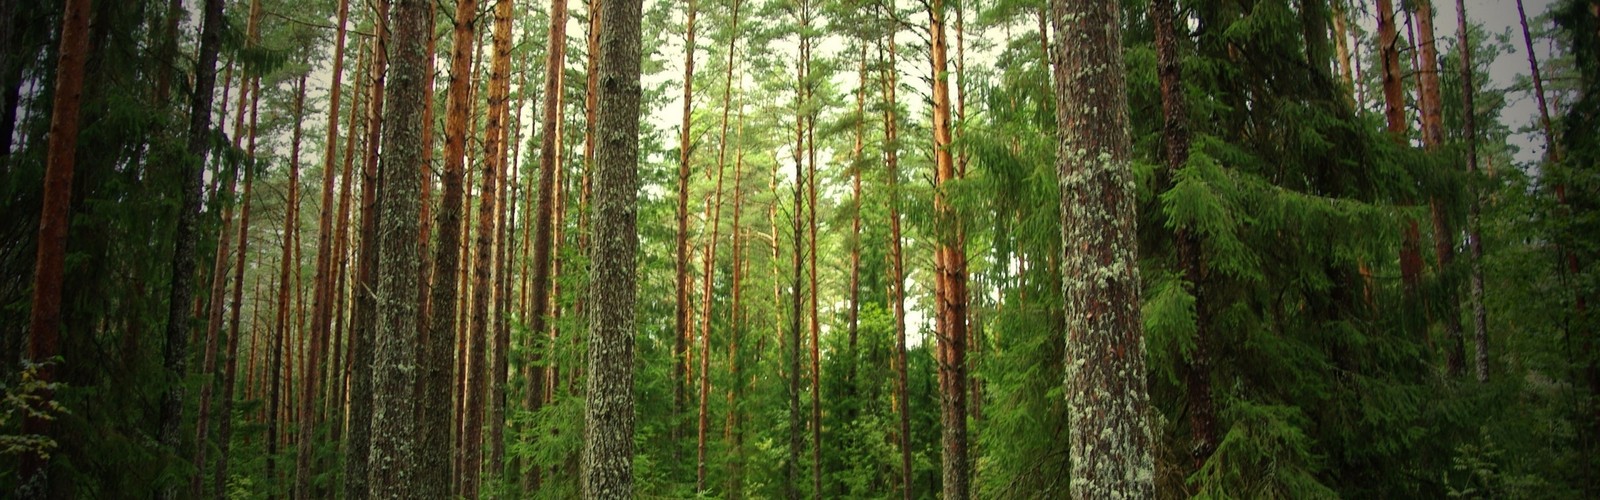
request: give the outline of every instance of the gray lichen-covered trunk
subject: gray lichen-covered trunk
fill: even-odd
[[[580,477],[583,498],[630,498],[633,492],[632,469],[634,419],[633,389],[635,273],[638,247],[637,216],[639,109],[642,91],[640,77],[642,0],[604,0],[600,2],[603,19],[601,39],[598,135],[601,141],[594,176],[590,291],[588,368],[584,444]]]
[[[1054,0],[1052,21],[1060,39],[1054,46],[1058,131],[1060,139],[1057,162],[1061,194],[1064,291],[1067,319],[1066,380],[1072,496],[1076,498],[1150,498],[1153,494],[1153,462],[1146,414],[1148,406],[1135,227],[1135,193],[1123,59],[1121,53],[1120,8],[1117,3],[1076,0]]]
[[[389,55],[392,65],[384,96],[388,109],[383,135],[378,200],[380,206],[378,239],[379,267],[376,294],[378,327],[374,341],[372,438],[370,462],[370,487],[373,498],[408,498],[420,491],[417,470],[417,429],[413,395],[418,378],[417,351],[418,286],[420,275],[420,252],[418,239],[420,164],[423,159],[421,133],[427,73],[432,71],[432,62],[426,57],[426,40],[432,34],[428,13],[433,3],[422,0],[395,0],[390,19],[392,38]]]
[[[370,458],[374,401],[372,396],[374,345],[376,334],[376,271],[380,258],[377,248],[377,220],[381,211],[377,201],[378,172],[377,165],[380,137],[384,127],[384,98],[388,61],[387,47],[389,34],[387,22],[390,0],[374,0],[373,5],[378,26],[373,49],[373,63],[369,91],[365,154],[363,165],[359,257],[357,270],[350,342],[349,407],[347,411],[348,438],[345,444],[344,475],[345,498],[356,500],[370,499]]]

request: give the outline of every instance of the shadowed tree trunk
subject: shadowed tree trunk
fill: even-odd
[[[1055,43],[1055,90],[1059,143],[1057,164],[1061,191],[1061,216],[1064,257],[1062,267],[1066,317],[1066,379],[1071,495],[1077,498],[1152,498],[1154,491],[1151,431],[1145,417],[1149,407],[1145,383],[1145,352],[1137,262],[1136,220],[1128,110],[1121,43],[1121,9],[1116,3],[1054,0],[1053,23],[1061,39],[1076,39],[1078,43]]]
[[[1462,376],[1465,368],[1465,350],[1459,311],[1459,298],[1452,268],[1455,257],[1455,232],[1446,213],[1445,201],[1436,195],[1431,195],[1429,202],[1439,280],[1445,284],[1441,296],[1443,315],[1442,320],[1446,336],[1445,347],[1448,373],[1453,377]],[[1444,130],[1439,73],[1438,53],[1435,40],[1431,0],[1413,0],[1418,38],[1418,58],[1417,77],[1423,148],[1437,155],[1444,144]]]
[[[52,363],[42,367],[38,375],[40,382],[54,382],[55,369],[52,359],[59,354],[59,331],[62,319],[61,302],[68,231],[70,224],[71,191],[79,127],[79,111],[83,93],[85,68],[89,50],[89,0],[69,0],[65,5],[47,152],[34,281],[30,316],[28,358],[31,363]],[[49,458],[36,451],[24,454],[19,472],[20,484],[17,494],[19,498],[48,498],[52,496],[48,474]],[[50,419],[31,413],[22,426],[25,434],[51,436]],[[42,403],[53,399],[53,392],[38,394]],[[0,155],[10,155],[8,151],[0,151]]]
[[[229,337],[221,384],[222,388],[219,429],[217,438],[219,450],[213,482],[213,491],[224,492],[226,487],[232,435],[234,387],[237,376],[237,358],[239,347],[240,326],[245,264],[249,241],[251,205],[253,194],[254,168],[247,168],[243,174],[245,178],[244,192],[240,201],[241,211],[238,239],[239,243],[234,269],[235,286],[231,302],[229,322]],[[250,102],[250,119],[248,145],[246,151],[246,161],[254,163],[259,99],[259,76],[253,78],[249,86]],[[261,296],[258,275],[253,295],[258,301]],[[240,112],[243,112],[245,92],[241,88]],[[255,307],[253,315],[258,314],[260,307]],[[253,318],[251,330],[255,330],[255,323]]]
[[[223,14],[222,0],[205,0],[197,61],[194,70],[194,86],[190,101],[187,147],[188,156],[181,161],[183,184],[174,239],[176,243],[172,263],[172,277],[168,308],[164,362],[165,369],[180,381],[187,373],[188,345],[191,317],[190,313],[196,270],[196,250],[200,236],[198,230],[206,153],[210,147],[213,94],[216,81],[216,67],[221,41]],[[183,419],[184,383],[172,383],[163,394],[159,440],[164,448],[174,450],[180,447],[180,429]],[[168,484],[162,491],[162,498],[175,498],[178,494],[177,484]]]
[[[1193,467],[1197,470],[1210,456],[1217,444],[1215,414],[1211,388],[1210,359],[1210,313],[1204,291],[1205,266],[1199,237],[1187,227],[1177,229],[1174,235],[1184,278],[1189,292],[1194,299],[1195,320],[1194,345],[1182,370],[1186,390],[1185,394],[1192,439],[1190,454]],[[1168,175],[1173,176],[1183,169],[1189,158],[1190,137],[1188,126],[1187,103],[1184,96],[1181,59],[1178,52],[1176,24],[1179,19],[1173,0],[1152,0],[1150,13],[1154,30],[1157,53],[1159,86],[1162,103],[1164,145]]]
[[[554,251],[555,201],[557,189],[558,149],[561,143],[559,133],[562,90],[561,83],[564,66],[567,12],[566,0],[553,0],[551,7],[551,21],[547,46],[541,127],[540,170],[534,226],[532,281],[528,285],[531,295],[528,317],[530,333],[541,334],[549,330],[546,321],[549,312],[552,268]],[[524,404],[529,411],[536,411],[548,396],[545,392],[545,370],[535,368],[525,371],[529,374],[528,389],[524,395]],[[540,480],[537,467],[530,467],[524,479],[525,490],[538,488]],[[532,362],[536,364],[541,360],[534,358]]]
[[[384,126],[384,98],[388,64],[389,0],[374,0],[377,37],[373,50],[373,63],[370,83],[365,155],[363,166],[359,258],[355,287],[356,298],[352,313],[351,346],[351,368],[349,392],[352,396],[347,415],[349,432],[345,448],[345,497],[351,500],[364,500],[371,497],[371,453],[374,400],[372,396],[374,346],[376,339],[376,306],[377,270],[380,258],[377,248],[377,221],[381,213],[377,202],[379,145]]]
[[[600,59],[600,103],[597,132],[605,146],[598,149],[594,180],[592,228],[589,334],[584,443],[580,473],[581,495],[587,499],[629,498],[633,493],[632,465],[634,424],[633,390],[635,277],[638,245],[637,218],[639,113],[642,90],[640,79],[642,0],[602,0],[603,29]]]

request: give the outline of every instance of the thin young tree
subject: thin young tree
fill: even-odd
[[[889,202],[888,209],[890,232],[889,250],[890,256],[890,274],[895,334],[896,405],[899,418],[899,444],[901,460],[901,492],[904,499],[913,498],[913,479],[910,418],[906,327],[904,254],[901,223],[899,180],[898,82],[896,37],[898,24],[891,23],[896,28],[888,30],[885,38],[887,62],[883,70],[884,155]]]
[[[1481,233],[1481,213],[1482,203],[1480,191],[1475,187],[1468,191],[1468,230],[1467,241],[1470,272],[1469,298],[1473,322],[1474,365],[1476,381],[1487,384],[1489,377],[1484,275]],[[1466,9],[1463,0],[1456,0],[1458,53],[1460,60],[1460,79],[1462,87],[1463,132],[1466,145],[1465,158],[1469,179],[1479,175],[1475,96],[1473,49],[1470,41]],[[1536,57],[1531,50],[1531,38],[1528,34],[1522,2],[1518,0],[1517,4],[1526,42],[1529,46],[1529,59],[1535,69],[1533,78],[1538,82]],[[1548,117],[1543,101],[1542,89],[1535,89],[1540,93],[1541,122],[1548,134]]]
[[[59,331],[62,319],[61,304],[75,158],[79,129],[79,113],[83,92],[86,61],[89,55],[90,0],[68,0],[64,5],[63,22],[47,151],[43,206],[41,211],[30,319],[28,358],[31,363],[44,365],[39,369],[39,380],[47,384],[54,381],[53,359],[59,354]],[[47,498],[51,497],[48,456],[44,451],[35,449],[24,454],[20,470],[18,498]],[[24,434],[51,436],[50,420],[42,411],[29,413],[24,422]],[[39,394],[41,402],[52,400],[53,393]]]
[[[704,255],[702,293],[700,369],[699,376],[699,401],[697,435],[697,458],[696,491],[706,492],[707,444],[709,425],[708,403],[710,392],[710,346],[712,307],[712,290],[715,279],[716,261],[723,195],[723,175],[727,161],[732,92],[732,82],[738,33],[738,19],[740,2],[735,0],[732,9],[732,26],[727,51],[728,57],[724,83],[717,158],[715,178],[715,190],[707,206],[708,212],[706,218],[710,230]]]
[[[413,399],[417,382],[418,298],[415,292],[421,275],[418,233],[420,177],[422,118],[426,92],[425,75],[433,70],[433,62],[426,57],[426,39],[432,35],[428,11],[434,4],[423,0],[395,0],[390,19],[393,39],[388,54],[393,65],[384,96],[388,109],[382,137],[382,152],[378,199],[382,229],[378,235],[380,261],[376,296],[378,325],[373,354],[373,407],[370,481],[373,496],[380,498],[403,498],[422,490],[419,481],[423,476],[413,469],[417,461],[417,425]]]
[[[591,219],[592,229],[589,334],[584,443],[580,473],[581,497],[588,499],[630,498],[633,494],[633,469],[634,399],[633,392],[635,277],[638,247],[637,208],[641,84],[642,0],[600,0],[603,18],[600,59],[600,101],[597,134],[605,143],[597,151]]]
[[[682,122],[680,126],[679,159],[677,177],[677,190],[675,276],[676,290],[675,333],[673,356],[676,363],[673,382],[674,395],[672,412],[673,424],[669,427],[674,443],[682,431],[679,422],[687,402],[686,389],[690,359],[688,343],[691,335],[689,294],[691,288],[689,272],[690,252],[688,242],[688,209],[690,164],[693,145],[692,126],[695,57],[696,0],[688,0],[685,4],[686,17],[685,34],[685,65]]]
[[[285,357],[293,357],[293,352],[285,353],[292,331],[298,323],[291,312],[292,303],[291,290],[299,280],[291,281],[291,272],[300,268],[297,247],[299,228],[299,155],[303,129],[301,123],[303,119],[306,74],[297,77],[293,109],[294,123],[288,173],[288,192],[283,219],[282,246],[277,294],[278,305],[273,349],[267,370],[270,374],[269,385],[267,451],[265,470],[269,498],[275,495],[277,482],[276,458],[278,447],[288,435],[281,428],[287,418],[286,396],[287,385],[293,382]]]
[[[330,269],[333,264],[332,256],[335,175],[339,172],[335,167],[344,60],[344,49],[348,17],[348,0],[340,0],[338,9],[327,119],[328,124],[324,144],[322,191],[321,195],[314,299],[311,334],[313,344],[308,351],[309,372],[304,374],[301,392],[299,434],[300,445],[297,456],[296,469],[295,498],[308,499],[314,494],[311,490],[314,429],[317,419],[311,416],[320,385],[321,373],[325,368],[322,359],[331,326],[334,277]]]
[[[1149,405],[1145,384],[1145,347],[1141,314],[1129,117],[1121,42],[1121,9],[1118,4],[1077,0],[1054,0],[1052,22],[1060,37],[1077,41],[1054,44],[1056,114],[1059,141],[1057,165],[1061,192],[1061,218],[1064,255],[1062,267],[1066,317],[1066,375],[1071,495],[1076,498],[1148,498],[1154,496],[1154,463],[1150,449],[1152,436],[1146,415]]]
[[[353,395],[347,412],[348,438],[345,444],[344,490],[347,499],[364,500],[372,496],[371,470],[372,426],[374,413],[373,382],[374,349],[377,337],[377,269],[381,258],[377,249],[379,207],[377,200],[379,177],[378,165],[381,137],[385,124],[384,107],[388,70],[390,29],[389,24],[390,0],[373,0],[376,31],[368,96],[367,125],[363,165],[360,234],[351,335],[350,341],[351,367],[349,393]]]

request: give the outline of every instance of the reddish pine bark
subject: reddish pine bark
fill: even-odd
[[[51,128],[47,149],[43,207],[41,213],[30,321],[28,358],[31,363],[49,363],[38,371],[39,381],[49,383],[54,381],[53,358],[59,354],[59,330],[61,322],[61,301],[71,202],[71,189],[79,127],[79,112],[84,85],[85,65],[89,50],[88,34],[90,2],[86,0],[69,0],[65,5],[60,49],[56,69],[56,86],[52,105]],[[25,453],[19,470],[22,486],[17,493],[24,497],[48,498],[51,494],[47,457],[35,452]],[[48,419],[35,417],[32,412],[24,422],[24,434],[48,436],[52,434]],[[41,401],[49,401],[54,395],[48,391],[38,395]]]
[[[692,147],[692,124],[694,77],[695,30],[696,10],[694,0],[686,2],[686,39],[684,89],[682,120],[680,131],[678,182],[677,190],[675,274],[676,291],[675,330],[673,357],[675,364],[673,375],[673,404],[670,429],[672,442],[677,442],[682,432],[680,419],[687,401],[686,387],[690,362],[688,344],[691,333],[689,295],[691,287],[689,273],[690,250],[688,244],[688,209],[690,166]],[[678,455],[678,447],[674,446],[674,456]]]
[[[710,392],[709,369],[711,323],[713,299],[712,290],[715,279],[716,261],[723,192],[723,173],[725,169],[731,104],[734,58],[737,39],[739,1],[735,0],[733,6],[732,29],[728,47],[728,64],[725,70],[725,80],[718,148],[718,158],[715,168],[715,189],[712,199],[708,205],[706,217],[710,231],[704,256],[702,298],[700,370],[699,377],[699,400],[697,438],[697,458],[696,491],[707,492],[706,478],[707,464],[707,442],[709,427],[708,401]]]
[[[933,74],[932,101],[935,172],[935,214],[938,237],[935,249],[935,325],[941,393],[943,492],[944,498],[967,498],[969,494],[966,415],[967,411],[966,366],[967,318],[966,261],[964,247],[960,241],[960,223],[943,190],[946,183],[958,178],[951,148],[951,103],[947,72],[947,39],[944,26],[943,1],[935,0],[930,5],[931,62]]]
[[[454,346],[458,340],[455,325],[458,301],[458,270],[461,266],[462,214],[464,163],[468,123],[471,111],[469,88],[473,81],[471,64],[475,45],[473,16],[478,2],[471,0],[457,2],[453,18],[450,78],[446,96],[445,137],[442,178],[443,191],[435,225],[440,229],[434,256],[427,331],[422,355],[425,360],[422,385],[425,389],[419,400],[427,402],[421,409],[423,459],[427,464],[429,478],[424,486],[434,494],[449,494],[453,478],[460,476],[450,472],[455,462],[452,457],[453,384]]]

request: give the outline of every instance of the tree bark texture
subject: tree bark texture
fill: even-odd
[[[1054,0],[1053,23],[1060,40],[1055,44],[1058,154],[1064,258],[1062,265],[1066,318],[1066,382],[1071,470],[1070,492],[1074,498],[1151,498],[1154,493],[1151,433],[1146,414],[1149,406],[1145,383],[1145,350],[1141,314],[1129,120],[1121,42],[1121,11],[1116,3]]]
[[[85,66],[89,51],[90,0],[69,0],[65,5],[60,49],[57,61],[55,88],[46,158],[46,168],[35,265],[35,276],[30,315],[28,358],[31,363],[46,363],[39,372],[39,381],[47,383],[54,382],[53,358],[59,355],[59,335],[67,238],[70,225],[71,190],[79,129],[79,112],[84,86]],[[51,498],[48,458],[40,453],[27,453],[21,458],[19,498]],[[50,419],[37,417],[32,412],[24,422],[24,434],[51,436]],[[49,401],[54,395],[48,392],[40,395],[41,401]],[[8,157],[10,151],[0,151]]]
[[[388,110],[383,131],[378,200],[380,228],[377,232],[379,260],[376,300],[378,321],[373,353],[373,401],[370,485],[373,498],[408,498],[422,491],[421,474],[414,468],[418,462],[417,429],[413,397],[419,373],[417,365],[419,300],[416,292],[420,277],[420,255],[418,241],[421,145],[427,73],[432,72],[432,61],[426,57],[426,39],[432,35],[428,12],[433,3],[421,0],[395,0],[390,19],[393,39],[389,46],[389,57],[393,64],[384,95]]]
[[[598,132],[602,147],[598,148],[594,182],[592,229],[589,335],[584,444],[580,477],[582,497],[592,499],[627,499],[633,495],[632,464],[634,423],[633,392],[635,276],[638,246],[637,217],[639,110],[642,91],[640,75],[642,0],[602,0],[601,86]]]
[[[472,82],[472,54],[475,47],[474,18],[477,1],[463,0],[456,3],[453,21],[449,84],[446,93],[445,142],[442,177],[442,195],[434,226],[439,230],[434,252],[428,331],[423,357],[429,361],[423,370],[425,392],[418,400],[423,402],[421,428],[423,458],[429,483],[423,486],[434,496],[446,496],[451,493],[452,481],[460,474],[453,474],[453,405],[455,344],[458,333],[455,328],[458,302],[458,270],[461,264],[463,180],[467,130],[472,105],[469,100],[469,87]]]

